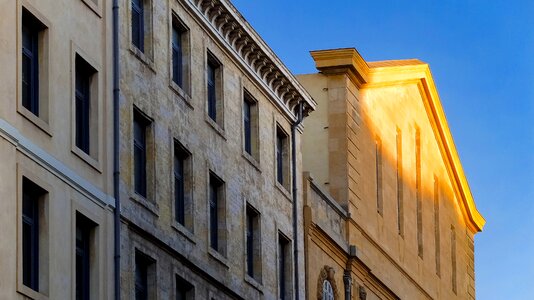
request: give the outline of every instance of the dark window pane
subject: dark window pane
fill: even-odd
[[[277,180],[280,184],[284,184],[283,168],[284,166],[283,152],[284,142],[284,137],[279,133],[278,132],[277,139],[276,150],[277,170]]]
[[[140,196],[147,197],[147,191],[146,184],[147,186],[146,165],[146,125],[147,121],[139,119],[143,118],[136,113],[134,115],[134,164],[135,190]]]
[[[22,276],[24,285],[38,292],[38,281],[39,275],[38,271],[39,259],[39,237],[38,202],[42,192],[39,187],[38,187],[27,179],[23,179],[22,228],[22,265],[23,272]]]
[[[88,65],[80,58],[78,56],[76,59],[75,101],[76,121],[75,119],[76,146],[89,155],[89,131],[90,97],[90,80],[91,72]]]
[[[135,263],[135,300],[148,300],[148,263],[144,257],[136,252]]]
[[[221,184],[215,176],[210,176],[209,195],[210,219],[210,244],[213,249],[219,251],[219,246],[218,226],[219,218],[218,213],[219,199],[219,191]]]
[[[90,300],[90,232],[91,228],[88,222],[80,216],[76,216],[76,250],[75,248],[76,255],[76,300]]]
[[[249,276],[253,277],[254,275],[253,261],[254,259],[254,235],[253,226],[254,218],[255,216],[249,211],[247,211],[247,215],[246,234],[247,259],[247,272]]]
[[[172,48],[172,62],[173,80],[178,86],[183,87],[183,78],[182,71],[183,67],[182,56],[182,42],[181,44],[182,35],[181,31],[173,25]]]
[[[215,77],[217,66],[210,62],[208,62],[207,79],[208,101],[208,114],[211,119],[217,122],[216,101],[217,101],[216,96],[216,79]]]
[[[132,42],[138,49],[144,52],[144,4],[142,0],[132,0],[131,24],[132,28],[131,27]]]
[[[245,99],[244,104],[244,142],[245,150],[247,153],[252,154],[252,150],[251,129],[251,103]]]
[[[176,219],[177,222],[184,225],[185,221],[184,184],[184,159],[181,157],[175,154],[174,167],[175,192]]]
[[[281,238],[280,236],[279,241],[279,255],[278,259],[279,267],[279,299],[286,299],[286,261],[285,257],[286,247],[286,241]]]
[[[38,21],[25,10],[22,17],[22,66],[21,70],[22,92],[22,105],[31,112],[39,117],[38,81],[38,70],[39,65],[38,52],[38,35],[40,30],[37,24]]]

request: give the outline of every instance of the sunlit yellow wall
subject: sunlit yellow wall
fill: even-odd
[[[429,297],[436,299],[474,299],[474,268],[473,231],[466,226],[465,209],[451,176],[451,166],[447,164],[439,145],[441,137],[437,135],[425,88],[422,83],[420,71],[427,66],[418,61],[403,61],[381,62],[380,66],[400,73],[398,66],[412,68],[418,72],[400,74],[404,80],[388,81],[370,72],[370,67],[359,57],[347,61],[353,65],[347,65],[339,53],[327,53],[332,56],[316,62],[322,74],[299,76],[300,80],[318,102],[318,111],[306,120],[303,146],[304,170],[311,171],[315,183],[325,189],[340,204],[347,207],[350,217],[347,226],[347,243],[358,246],[358,255],[377,277],[402,299],[421,299]],[[415,128],[420,130],[422,237],[422,254],[418,253],[417,226]],[[399,234],[397,223],[397,130],[402,134],[402,164],[403,234]],[[381,166],[383,213],[379,214],[377,210],[376,140],[381,142],[382,160]],[[434,206],[435,180],[437,180],[439,204],[439,273],[436,267],[436,231],[434,223]],[[456,294],[452,289],[451,233],[453,227],[456,234]],[[321,261],[310,260],[310,267],[321,265]],[[367,69],[368,74],[358,74],[360,68]],[[324,142],[326,130],[329,143]],[[387,72],[384,77],[393,76]]]

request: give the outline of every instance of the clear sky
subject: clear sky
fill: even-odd
[[[234,0],[233,3],[294,74],[315,72],[314,64],[309,54],[310,50],[344,47],[355,47],[367,61],[416,58],[429,63],[467,177],[478,208],[487,221],[484,231],[475,236],[475,266],[477,299],[534,299],[534,27],[534,1],[470,0],[450,0],[442,1],[414,0],[410,1],[390,0],[357,1],[349,0],[268,0],[262,1]]]

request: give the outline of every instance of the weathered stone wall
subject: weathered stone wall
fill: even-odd
[[[195,299],[202,298],[209,292],[221,299],[225,297],[242,297],[248,299],[276,299],[278,291],[277,270],[277,254],[278,232],[282,232],[294,242],[292,222],[292,200],[291,191],[277,184],[275,174],[275,141],[277,123],[291,137],[291,124],[260,86],[259,82],[244,71],[245,67],[230,54],[229,45],[216,39],[212,28],[208,27],[191,12],[187,1],[171,1],[153,0],[153,58],[139,57],[131,44],[129,22],[129,1],[123,0],[121,6],[121,53],[121,184],[122,212],[125,224],[121,239],[123,250],[121,277],[123,298],[133,297],[134,265],[131,256],[135,248],[146,248],[156,261],[160,299],[166,299],[165,288],[170,286],[174,279],[171,270],[179,274],[186,274],[195,288]],[[149,159],[154,161],[154,185],[149,187],[154,191],[152,199],[143,199],[134,193],[133,178],[133,113],[134,105],[152,119],[151,129],[154,136],[153,153]],[[186,228],[174,222],[173,209],[172,165],[174,139],[181,143],[192,154],[193,208],[193,227]],[[190,87],[178,92],[171,85],[170,64],[170,38],[171,10],[188,27],[190,34]],[[208,235],[208,176],[210,169],[225,182],[226,250],[221,254],[210,249]],[[246,275],[245,254],[245,216],[246,202],[259,211],[261,223],[261,280],[252,280]],[[208,51],[219,60],[222,66],[222,92],[224,121],[216,126],[207,116],[206,65]],[[244,88],[257,100],[259,124],[259,159],[252,159],[243,151],[243,92]],[[304,291],[304,275],[301,271],[301,295]],[[300,146],[300,134],[297,130],[296,148]],[[300,150],[297,162],[299,173],[301,163]],[[303,242],[300,235],[299,249],[302,254]],[[303,211],[299,208],[299,220]],[[299,258],[303,266],[303,254]],[[302,234],[302,223],[298,229]],[[300,176],[297,181],[300,188]]]

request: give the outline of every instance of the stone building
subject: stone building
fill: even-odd
[[[111,15],[105,12],[107,8],[103,0],[56,1],[32,0],[1,0],[0,5],[0,253],[0,299],[79,299],[83,295],[96,299],[110,299],[113,295],[113,214],[112,157],[109,151],[112,145],[111,102],[105,101],[111,97],[111,36],[108,32],[111,22]]]
[[[302,208],[297,209],[299,223],[295,229],[294,205],[301,204],[302,190],[292,188],[302,186],[301,177],[293,178],[292,150],[299,149],[302,129],[297,123],[315,107],[314,101],[272,51],[229,2],[225,0],[120,0],[120,87],[121,93],[120,190],[122,222],[121,231],[121,298],[129,299],[302,299],[304,292],[304,273],[295,272],[294,265],[304,265],[304,256],[295,257],[295,253],[303,253]],[[296,154],[296,173],[302,174],[300,150]]]
[[[428,65],[418,60],[367,62],[353,49],[336,49],[310,52],[320,73],[297,77],[318,103],[318,109],[306,119],[302,145],[304,174],[304,206],[306,295],[308,299],[475,299],[474,264],[474,235],[482,230],[485,222],[477,210],[459,159]]]

